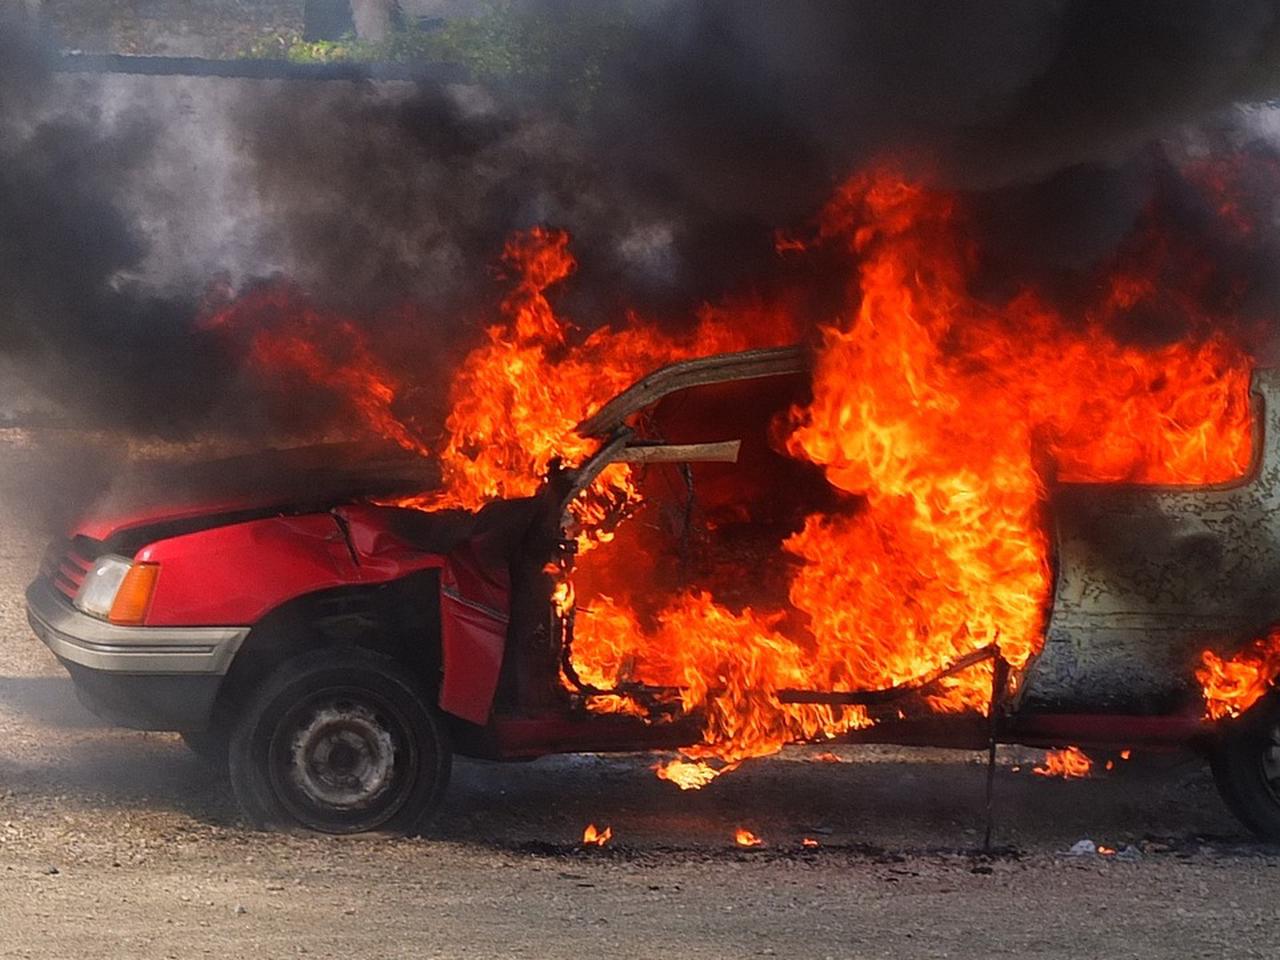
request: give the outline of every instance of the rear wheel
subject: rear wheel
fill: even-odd
[[[228,749],[231,783],[238,801],[248,817],[260,826],[300,826],[327,833],[347,834],[372,830],[409,831],[424,819],[441,803],[451,768],[451,752],[444,729],[423,691],[394,661],[362,650],[328,649],[303,654],[280,664],[247,702],[233,731]]]
[[[1280,699],[1273,695],[1260,702],[1244,716],[1225,725],[1211,758],[1211,765],[1218,789],[1229,809],[1247,827],[1261,838],[1280,843]]]

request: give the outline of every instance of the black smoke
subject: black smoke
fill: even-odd
[[[566,304],[588,326],[617,315],[624,301],[669,317],[734,291],[796,282],[774,255],[773,229],[805,222],[849,171],[884,157],[941,185],[973,192],[998,248],[1017,254],[1021,267],[1079,270],[1107,256],[1160,189],[1162,159],[1151,143],[1280,91],[1280,4],[1266,0],[1108,3],[1100,0],[979,0],[970,4],[705,0],[624,4],[623,40],[614,36],[585,106],[572,59],[529,80],[491,82],[465,96],[435,89],[388,101],[384,91],[353,87],[306,91],[288,103],[266,100],[245,119],[263,188],[277,205],[279,239],[315,268],[310,277],[362,302],[404,295],[436,301],[443,316],[466,318],[506,232],[547,220],[572,231],[582,268]],[[562,1],[515,5],[512,15],[543,31],[548,20],[572,24],[600,5]]]
[[[162,295],[132,277],[149,252],[145,230],[122,210],[116,199],[131,179],[146,172],[160,121],[130,109],[111,119],[79,112],[55,95],[52,54],[20,21],[0,19],[0,354],[23,372],[29,385],[92,426],[110,425],[153,434],[180,431],[201,418],[215,399],[207,386],[229,376],[224,360],[190,330],[200,290]]]
[[[975,0],[967,3],[726,0],[623,0],[607,7],[592,0],[537,0],[506,5],[508,33],[574,37],[573,44],[546,46],[539,68],[458,85],[353,82],[211,81],[185,88],[223,136],[208,154],[223,163],[237,192],[222,212],[236,223],[227,241],[195,243],[203,222],[177,232],[189,255],[179,275],[154,276],[176,231],[158,241],[154,223],[182,221],[184,192],[144,189],[167,159],[171,122],[145,96],[105,115],[76,105],[76,85],[54,75],[51,55],[11,23],[0,27],[0,350],[77,418],[145,433],[262,429],[306,423],[307,399],[268,403],[273,386],[245,367],[236,343],[201,323],[203,281],[229,269],[233,286],[243,290],[273,272],[287,273],[316,304],[352,314],[432,407],[458,354],[473,342],[503,291],[493,267],[509,232],[543,222],[570,230],[581,268],[560,298],[576,323],[589,327],[617,319],[626,305],[677,324],[704,301],[803,286],[819,315],[842,279],[817,261],[780,260],[774,251],[774,229],[806,222],[849,171],[881,159],[970,196],[985,244],[1013,273],[1043,276],[1067,293],[1121,245],[1157,197],[1179,199],[1173,152],[1186,150],[1191,130],[1210,129],[1215,147],[1268,150],[1245,142],[1232,105],[1263,101],[1280,91],[1280,3],[1261,0]],[[1213,233],[1213,220],[1190,198],[1177,206],[1189,232]],[[1255,235],[1247,267],[1269,277],[1274,244]],[[998,291],[1007,278],[985,278]]]

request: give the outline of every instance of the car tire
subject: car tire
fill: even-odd
[[[1259,837],[1272,842],[1280,842],[1280,699],[1272,694],[1256,705],[1241,718],[1224,722],[1211,755],[1211,767],[1218,790],[1228,808],[1242,824]]]
[[[444,726],[424,691],[394,660],[355,648],[328,648],[299,655],[279,665],[248,698],[233,729],[227,753],[232,789],[244,813],[255,825],[266,828],[302,828],[330,834],[349,834],[377,830],[404,834],[421,825],[440,805],[450,776],[452,753]]]

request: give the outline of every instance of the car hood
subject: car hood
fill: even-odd
[[[288,448],[274,448],[235,457],[192,463],[142,466],[123,475],[72,524],[68,534],[103,541],[117,540],[159,526],[171,526],[180,533],[280,512],[308,512],[358,500],[387,499],[430,491],[440,484],[437,465],[388,443],[334,443]]]

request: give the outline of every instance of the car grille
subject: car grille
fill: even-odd
[[[74,599],[80,587],[101,551],[101,544],[97,541],[84,537],[76,537],[70,541],[50,549],[42,573],[51,579],[58,590],[69,598]]]

